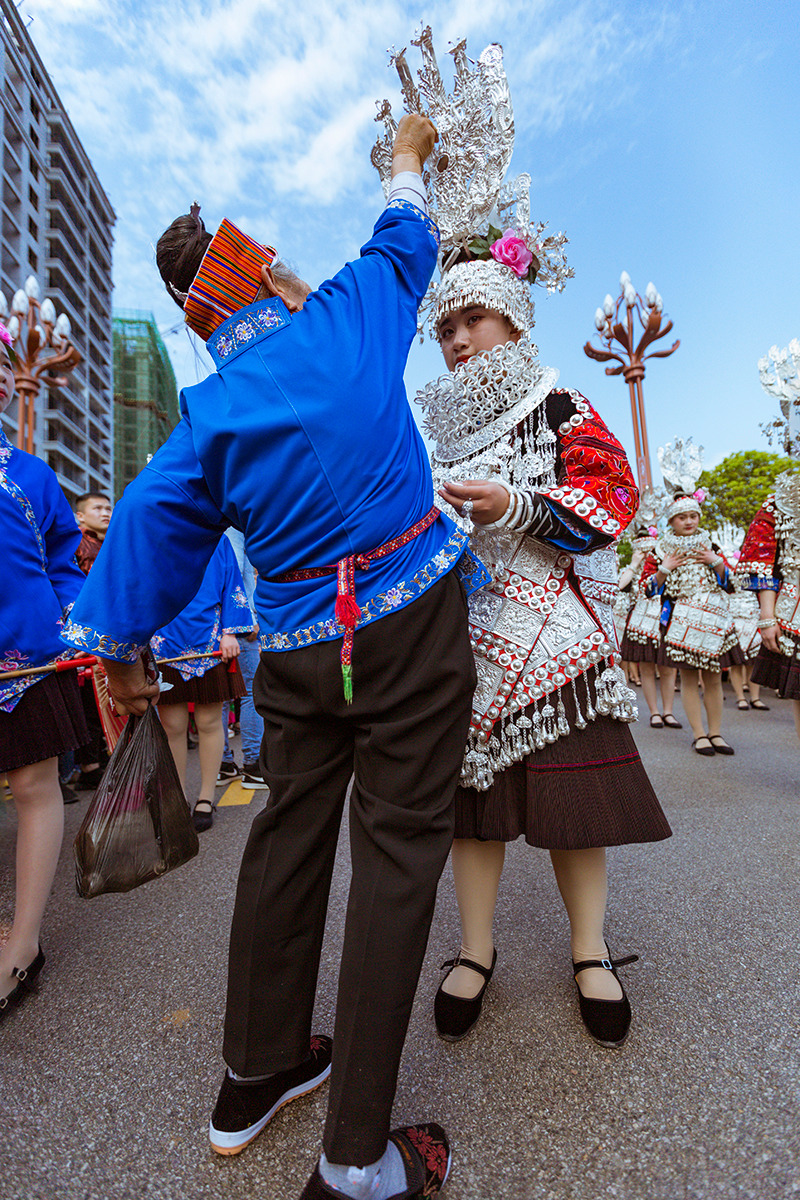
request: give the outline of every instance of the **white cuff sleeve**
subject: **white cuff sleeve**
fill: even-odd
[[[428,216],[428,206],[426,190],[420,175],[412,171],[404,171],[399,173],[392,179],[387,204],[396,199],[405,200],[420,209],[424,214]]]

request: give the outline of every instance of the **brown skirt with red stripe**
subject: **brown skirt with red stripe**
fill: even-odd
[[[162,667],[162,676],[164,681],[174,685],[170,690],[160,694],[158,701],[159,706],[164,705],[191,703],[202,705],[221,703],[244,696],[247,690],[237,660],[233,659],[230,663],[219,662],[213,668],[201,675],[184,680],[174,667],[166,666]]]
[[[547,849],[579,849],[663,840],[672,832],[640,759],[628,725],[600,715],[583,730],[575,729],[575,705],[571,687],[561,692],[572,733],[497,774],[488,792],[459,786],[456,791],[456,837],[509,842],[523,836],[529,845]]]
[[[751,674],[752,682],[771,690],[775,690],[781,698],[800,700],[800,639],[791,637],[794,647],[791,655],[773,651],[762,645]],[[789,637],[784,633],[783,638]]]
[[[10,771],[55,757],[84,745],[90,739],[75,670],[47,675],[26,690],[11,712],[0,711],[0,772]]]

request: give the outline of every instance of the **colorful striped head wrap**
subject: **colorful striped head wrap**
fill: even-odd
[[[186,324],[206,342],[221,323],[236,312],[254,301],[261,284],[261,266],[271,265],[277,254],[274,248],[257,243],[224,218],[204,255],[197,274],[190,287],[184,308]]]

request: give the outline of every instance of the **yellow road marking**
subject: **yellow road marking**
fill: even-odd
[[[249,805],[252,801],[257,792],[253,789],[247,789],[243,788],[238,780],[234,780],[228,787],[218,802],[218,807]]]

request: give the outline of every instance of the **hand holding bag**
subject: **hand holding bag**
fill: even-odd
[[[199,842],[168,743],[155,706],[150,704],[144,716],[130,716],[118,741],[75,840],[76,882],[79,895],[87,898],[110,892],[126,892],[185,863],[198,853]]]

